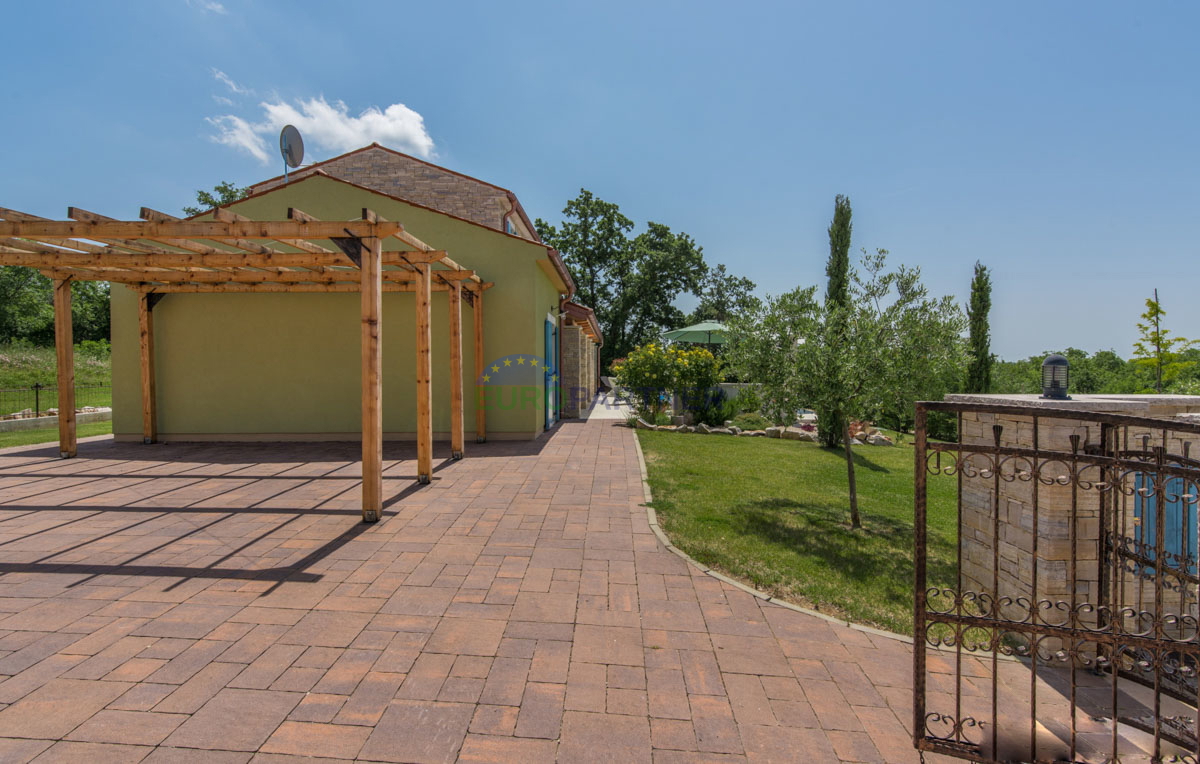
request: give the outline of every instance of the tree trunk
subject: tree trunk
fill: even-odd
[[[848,475],[850,510],[852,528],[857,529],[862,527],[857,501],[856,480],[848,420],[843,423],[843,439]]]

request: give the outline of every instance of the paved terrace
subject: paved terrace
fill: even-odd
[[[301,756],[395,762],[910,762],[910,646],[765,603],[696,569],[661,547],[648,524],[634,434],[611,419],[564,423],[538,442],[471,445],[466,461],[439,463],[432,486],[414,487],[415,449],[389,443],[384,457],[388,510],[375,526],[359,523],[357,444],[154,445],[83,442],[78,459],[60,461],[53,446],[0,451],[0,761],[275,762]]]

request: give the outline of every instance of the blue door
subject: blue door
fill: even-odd
[[[1174,568],[1195,575],[1197,571],[1197,519],[1196,504],[1187,504],[1182,495],[1186,493],[1185,481],[1181,478],[1169,478],[1164,481],[1163,512],[1163,543],[1165,568]],[[1135,481],[1135,498],[1134,515],[1140,522],[1135,528],[1134,539],[1140,546],[1140,553],[1151,560],[1155,560],[1157,545],[1158,501],[1160,497],[1155,494],[1152,474],[1138,474]],[[1148,576],[1155,572],[1151,566],[1144,571]]]
[[[558,420],[558,375],[556,365],[558,354],[558,339],[556,322],[547,318],[545,325],[544,358],[543,364],[545,400],[545,426],[547,430]]]

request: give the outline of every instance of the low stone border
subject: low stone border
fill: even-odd
[[[743,430],[735,426],[711,428],[702,423],[694,426],[652,425],[639,416],[634,421],[635,429],[656,431],[727,435],[743,437],[763,437],[816,443],[820,441],[816,429],[808,430],[801,427],[791,426],[785,427],[777,426],[769,427],[764,430]],[[853,445],[891,446],[895,445],[893,440],[874,430],[865,440],[853,439]]]
[[[9,432],[42,429],[54,429],[58,427],[58,415],[53,416],[33,417],[17,419],[0,420],[0,432]],[[103,409],[95,411],[76,413],[76,420],[77,424],[100,421],[108,421],[112,419],[112,409]]]
[[[848,627],[864,633],[897,640],[911,645],[914,641],[911,637],[844,620],[776,598],[739,581],[733,579],[697,561],[685,552],[673,545],[658,523],[655,510],[651,507],[652,495],[648,480],[648,473],[645,459],[639,440],[635,433],[634,438],[639,465],[648,521],[651,529],[660,543],[669,551],[704,573],[764,601],[835,624]]]

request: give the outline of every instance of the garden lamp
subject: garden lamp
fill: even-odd
[[[1046,357],[1042,365],[1042,399],[1068,400],[1069,362],[1065,357],[1059,354],[1052,354]]]

